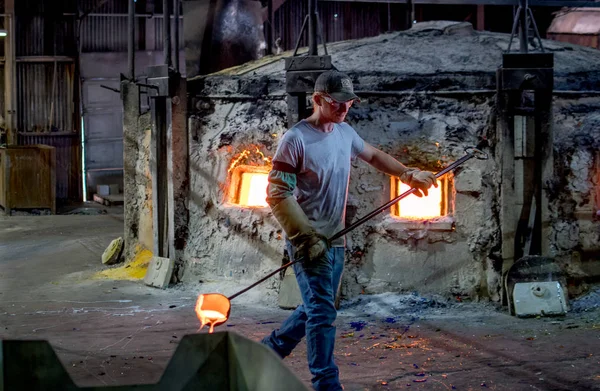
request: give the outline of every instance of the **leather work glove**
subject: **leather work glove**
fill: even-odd
[[[432,185],[438,187],[436,178],[434,174],[430,172],[426,171],[422,171],[418,169],[409,169],[400,176],[400,180],[413,188],[416,188],[417,190],[414,194],[421,198],[423,194],[426,196],[428,195],[428,190]]]
[[[330,247],[328,240],[326,237],[313,231],[313,232],[306,235],[297,247],[295,258],[297,259],[301,257],[303,258],[303,262],[311,262],[323,257],[329,249]]]
[[[295,258],[304,257],[303,262],[309,262],[323,256],[328,249],[329,245],[327,239],[315,231],[312,227],[306,215],[299,205],[294,197],[287,197],[271,208],[273,214],[285,232],[287,236],[296,250]]]

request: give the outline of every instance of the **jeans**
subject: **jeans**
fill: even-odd
[[[340,281],[344,263],[344,247],[333,247],[320,259],[314,260],[307,264],[300,262],[293,265],[303,302],[282,324],[279,329],[274,330],[271,334],[263,339],[262,343],[270,347],[282,358],[288,356],[306,334],[308,366],[312,375],[312,383],[315,390],[320,391],[337,391],[342,389],[339,379],[339,371],[333,357],[336,329],[333,324],[336,318],[337,313],[334,302]],[[293,260],[294,251],[292,247],[288,242],[288,252]]]

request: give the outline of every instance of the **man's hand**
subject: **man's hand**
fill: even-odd
[[[417,191],[413,193],[419,197],[428,195],[428,190],[432,185],[438,187],[436,178],[434,174],[430,172],[426,171],[422,171],[418,169],[408,169],[400,178],[403,183],[405,183],[413,188],[417,188]]]
[[[437,187],[437,181],[433,173],[412,168],[408,168],[399,162],[394,158],[388,154],[372,146],[365,142],[363,151],[357,156],[361,159],[381,171],[394,176],[399,176],[401,181],[418,190],[413,193],[421,198],[423,194],[428,195],[427,191],[432,185]]]
[[[302,262],[306,264],[310,263],[324,256],[328,250],[330,246],[329,247],[328,239],[324,236],[315,232],[306,235],[300,239],[297,248],[295,255],[295,259],[303,258]]]

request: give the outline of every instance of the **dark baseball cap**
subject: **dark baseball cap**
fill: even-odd
[[[315,83],[314,91],[328,94],[330,97],[339,102],[346,102],[354,99],[360,101],[357,95],[354,93],[353,84],[349,76],[336,70],[330,70],[321,74],[317,79]]]

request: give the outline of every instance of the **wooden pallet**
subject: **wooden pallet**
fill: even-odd
[[[94,193],[93,198],[94,201],[103,205],[110,206],[123,205],[124,203],[124,195],[122,194],[106,195],[102,195],[102,196]]]

